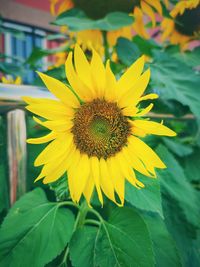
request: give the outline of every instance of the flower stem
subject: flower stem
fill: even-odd
[[[84,225],[84,224],[86,220],[85,219],[87,215],[88,211],[88,206],[85,200],[80,206],[75,204],[74,203],[69,201],[66,201],[61,203],[63,205],[67,205],[76,207],[79,210],[75,221],[73,229],[72,234],[79,228]],[[61,265],[67,262],[67,260],[69,253],[69,245],[68,245],[65,252]]]

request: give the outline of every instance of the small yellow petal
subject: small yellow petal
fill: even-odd
[[[52,131],[53,132],[51,132],[45,136],[37,138],[31,138],[27,140],[27,143],[34,144],[40,144],[48,142],[56,138],[57,136],[57,134],[56,133]]]
[[[136,114],[135,117],[139,117],[144,116],[150,112],[154,105],[153,104],[152,102],[151,104],[150,104],[145,108]]]
[[[65,154],[67,154],[67,152],[72,144],[73,136],[72,134],[63,134],[59,136],[48,145],[39,155],[36,159],[34,163],[34,166],[39,166],[51,161],[55,161],[56,162],[55,160]],[[62,145],[65,144],[64,146]]]
[[[92,55],[91,66],[91,70],[92,76],[94,83],[94,85],[96,89],[97,97],[103,97],[104,93],[105,83],[105,70],[104,66],[102,62],[102,60],[98,53],[93,49]],[[98,74],[97,72],[98,69]]]
[[[155,27],[156,25],[156,21],[154,12],[150,6],[148,5],[143,1],[141,1],[141,7],[144,13],[145,13],[150,17],[152,22],[152,26]]]
[[[116,94],[118,93],[116,89],[117,83],[114,75],[110,67],[110,62],[109,59],[106,63],[106,79],[105,83],[106,81],[105,90],[105,99],[109,101],[115,101],[116,99]]]
[[[130,136],[128,140],[130,146],[131,144],[132,148],[132,149],[138,158],[145,164],[147,168],[150,168],[150,170],[154,175],[154,168],[166,168],[165,164],[164,164],[155,152],[147,145],[141,140],[138,138],[134,136]]]
[[[100,160],[100,181],[102,189],[106,196],[110,199],[117,204],[116,199],[115,201],[114,189],[108,169],[106,161],[102,158]]]
[[[88,62],[86,57],[82,50],[78,45],[75,46],[74,55],[75,67],[78,75],[83,82],[90,88],[92,89],[93,87],[91,75],[91,68],[89,62]]]
[[[160,123],[155,122],[151,121],[141,120],[135,120],[131,123],[134,125],[138,128],[143,129],[146,133],[151,134],[157,135],[172,136],[176,136],[176,133],[172,130]]]
[[[100,185],[100,165],[99,161],[97,157],[92,157],[90,158],[91,166],[92,176],[94,181],[98,196],[100,202],[103,206],[103,199],[101,190]]]
[[[53,94],[65,104],[69,107],[77,107],[80,105],[78,100],[74,94],[72,92],[65,84],[54,78],[40,72],[37,72],[41,79],[42,79],[46,86],[52,94]]]
[[[67,78],[70,84],[75,91],[82,100],[87,101],[91,100],[92,92],[93,91],[82,82],[77,74],[74,69],[72,61],[72,52],[70,52],[67,58],[65,65],[65,69]]]
[[[142,97],[140,97],[139,101],[147,100],[151,100],[156,99],[159,97],[157,94],[153,93],[149,94],[148,94]]]
[[[141,56],[140,58],[135,61],[121,77],[118,82],[117,85],[119,93],[118,91],[119,98],[121,96],[128,91],[129,91],[130,88],[132,88],[140,76],[142,72],[144,67],[144,63],[145,61],[144,56]]]
[[[150,71],[149,69],[143,73],[131,89],[123,95],[121,99],[118,102],[118,103],[121,108],[128,107],[130,106],[131,108],[134,104],[135,105],[138,103],[139,99],[144,92],[149,82],[150,76]]]

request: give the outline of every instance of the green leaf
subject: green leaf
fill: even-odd
[[[107,222],[102,220],[99,228],[87,227],[80,229],[74,234],[70,243],[70,254],[73,266],[78,267],[91,267],[95,266],[102,267],[134,267],[138,266],[145,267],[149,267],[154,266],[154,258],[152,249],[152,245],[146,224],[140,215],[133,209],[124,207],[125,208],[116,208],[112,210],[111,215]]]
[[[152,82],[154,87],[156,86],[159,91],[160,97],[164,99],[168,100],[172,99],[178,101],[184,105],[188,106],[193,113],[198,117],[200,116],[199,109],[200,111],[200,90],[198,90],[200,82],[200,75],[196,72],[190,67],[182,62],[172,57],[168,54],[163,52],[155,52],[154,50],[154,54],[155,60],[151,66],[152,76],[151,74]]]
[[[156,49],[160,48],[160,47],[153,39],[147,40],[144,39],[138,35],[137,35],[133,37],[133,43],[139,48],[141,53],[149,56],[152,56],[152,51]]]
[[[137,174],[138,179],[143,183],[144,183],[145,187],[141,189],[138,189],[128,183],[126,185],[126,190],[125,199],[131,204],[137,208],[148,211],[155,212],[159,213],[162,218],[163,214],[161,201],[160,186],[159,180],[158,179],[154,179],[140,175]]]
[[[149,216],[147,215],[143,217],[147,225],[152,239],[153,245],[154,255],[155,253],[156,266],[163,267],[180,267],[182,266],[180,257],[175,242],[169,233],[167,229],[163,220],[158,216]]]
[[[68,186],[67,179],[66,175],[64,175],[56,181],[50,184],[50,189],[54,191],[56,196],[57,201],[62,201],[67,200],[67,199],[69,196],[69,191]]]
[[[109,219],[107,223],[106,221],[100,228],[98,237],[96,243],[96,249],[95,253],[96,257],[96,265],[102,267],[114,267],[112,266],[121,267],[137,267],[135,266],[149,267],[154,266],[154,257],[152,249],[152,245],[148,230],[145,223],[138,213],[134,209],[124,207],[123,209],[117,208],[113,210]]]
[[[180,157],[184,157],[191,154],[193,152],[193,148],[191,146],[187,145],[181,143],[178,139],[174,140],[167,138],[163,138],[163,140],[166,146],[175,154]]]
[[[175,58],[181,61],[185,64],[191,67],[194,67],[199,66],[200,58],[200,47],[197,47],[191,51],[185,51],[180,53],[180,48],[178,47],[173,47],[175,46],[167,48],[167,52],[168,52]]]
[[[200,148],[196,148],[194,151],[194,153],[190,155],[189,156],[184,158],[185,172],[188,179],[188,180],[197,183],[200,187],[200,173],[199,169],[200,165]]]
[[[72,9],[63,13],[59,16],[56,19],[53,23],[54,24],[61,26],[66,26],[72,31],[78,31],[92,29],[97,29],[106,31],[115,30],[125,26],[127,26],[133,23],[133,18],[127,14],[126,13],[118,12],[113,12],[108,14],[103,18],[98,20],[94,20],[87,17],[83,11],[76,9]]]
[[[35,63],[43,57],[50,55],[51,55],[55,54],[59,52],[63,52],[68,51],[70,44],[69,46],[69,42],[67,45],[60,46],[52,49],[44,49],[36,47],[33,49],[31,54],[26,61],[26,63],[32,65],[33,67]]]
[[[199,231],[197,233],[197,229],[195,229],[193,225],[192,225],[187,221],[179,204],[181,204],[180,203],[174,200],[169,196],[165,196],[167,197],[164,197],[163,202],[164,206],[163,207],[164,213],[166,220],[166,224],[168,229],[176,242],[178,250],[179,250],[179,254],[181,257],[183,264],[183,266],[187,266],[192,267],[200,266],[199,242],[200,238]]]
[[[43,267],[47,263],[57,256],[65,247],[71,237],[74,223],[74,217],[71,211],[60,207],[58,203],[53,203],[48,201],[43,191],[38,188],[22,197],[12,208],[2,224],[0,231],[0,265],[12,267],[31,266]]]
[[[157,152],[163,160],[167,167],[167,169],[158,171],[158,176],[160,179],[161,186],[161,190],[164,194],[168,194],[174,199],[178,202],[184,213],[188,221],[195,226],[198,226],[200,221],[199,216],[199,207],[197,198],[197,194],[191,185],[187,180],[184,172],[182,168],[178,162],[175,158],[163,145],[159,145]]]
[[[95,227],[88,226],[84,226],[83,228],[77,230],[73,235],[69,245],[70,251],[70,258],[72,262],[74,267],[91,267],[96,266],[95,260],[96,261],[95,251],[96,247],[96,243],[99,233],[99,229]]]
[[[123,63],[128,66],[132,64],[141,54],[140,50],[139,49],[136,44],[135,44],[131,41],[125,38],[120,37],[117,41],[116,50],[118,57],[122,62]]]

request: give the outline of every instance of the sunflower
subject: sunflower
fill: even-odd
[[[140,101],[157,98],[157,94],[150,94],[142,96],[148,84],[150,77],[150,69],[143,72],[144,62],[144,56],[140,57],[121,77],[118,82],[112,72],[108,60],[104,68],[100,55],[94,50],[90,64],[80,47],[76,45],[74,51],[74,66],[72,51],[68,56],[65,64],[67,77],[70,87],[57,80],[42,73],[38,73],[46,86],[57,99],[37,99],[25,96],[24,100],[28,105],[26,109],[47,120],[33,117],[36,122],[50,130],[48,135],[38,138],[28,139],[27,143],[38,144],[50,142],[33,163],[37,166],[44,165],[41,172],[36,180],[43,179],[43,183],[52,183],[67,172],[70,194],[73,202],[78,202],[83,194],[89,204],[95,187],[99,199],[103,206],[103,193],[110,199],[119,205],[124,205],[124,189],[126,180],[139,189],[145,186],[136,178],[135,170],[149,177],[156,177],[155,168],[165,168],[166,166],[150,147],[139,138],[149,134],[175,136],[175,132],[160,123],[140,119],[152,109],[153,103],[141,110],[137,107]]]
[[[197,38],[200,33],[200,19],[199,21],[200,13],[200,0],[186,0],[188,1],[182,0],[184,1],[179,1],[174,7],[170,14],[172,18],[165,18],[161,24],[161,27],[163,31],[162,36],[162,41],[169,39],[171,44],[177,45],[178,43],[181,47],[183,51],[185,49],[188,47],[188,43],[193,40],[197,39]]]
[[[7,78],[4,76],[2,76],[1,79],[2,83],[7,84],[13,84],[18,85],[22,84],[22,80],[20,76],[17,76],[15,80],[14,81],[13,77],[9,77]]]
[[[147,15],[150,19],[154,28],[156,23],[155,11],[161,15],[162,15],[162,6],[160,0],[153,0],[155,1],[147,0],[93,0],[91,5],[91,1],[85,0],[50,0],[51,6],[51,13],[54,15],[58,15],[74,7],[81,9],[85,12],[88,17],[94,19],[94,20],[104,18],[109,12],[119,11],[127,13],[134,16],[135,20],[133,25],[121,28],[117,30],[109,31],[107,33],[107,37],[109,46],[111,47],[115,45],[118,38],[123,37],[131,39],[134,31],[138,34],[144,38],[148,39],[149,35],[145,29],[144,15]],[[103,43],[103,39],[101,31],[95,30],[85,30],[80,33],[78,32],[74,33],[77,37],[79,44],[83,44],[83,46],[87,46],[87,50],[91,48],[91,46],[87,44],[92,42],[92,46],[97,48],[97,42],[99,42],[98,46],[102,51]],[[167,7],[168,3],[168,0],[165,0],[164,3]],[[97,39],[95,38],[97,35]]]

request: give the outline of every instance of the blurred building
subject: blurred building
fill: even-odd
[[[54,26],[50,25],[50,22],[54,19],[50,12],[50,7],[49,0],[0,0],[0,14],[1,18],[0,25],[1,30],[0,35],[0,53],[6,55],[5,61],[14,63],[19,64],[29,57],[34,47],[43,48],[53,48],[57,46],[57,41],[51,41],[46,39],[47,34],[55,33],[58,29]],[[35,72],[31,70],[27,72],[24,83],[30,83],[34,80]],[[41,65],[45,68],[50,58],[44,58]]]

